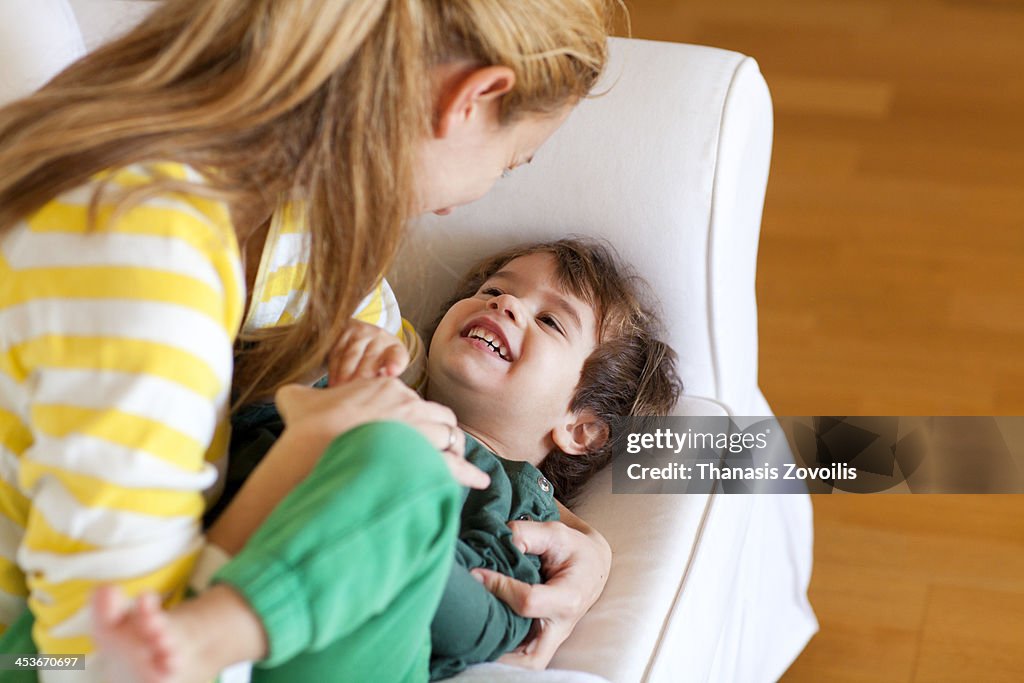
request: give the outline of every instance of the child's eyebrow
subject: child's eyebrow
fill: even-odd
[[[561,312],[571,321],[578,332],[582,333],[583,327],[581,318],[577,310],[568,300],[556,293],[551,293],[546,296],[552,307]],[[501,270],[490,276],[487,280],[499,279],[503,279],[508,281],[513,284],[521,284],[522,280],[517,274],[511,271]]]

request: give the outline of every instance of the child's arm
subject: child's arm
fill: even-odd
[[[526,477],[531,484],[523,484],[523,475],[509,474],[493,459],[474,460],[491,475],[491,485],[487,490],[470,492],[462,511],[462,529],[455,553],[455,563],[431,627],[432,653],[431,678],[444,678],[455,674],[470,664],[493,660],[517,648],[529,634],[533,620],[519,615],[480,583],[469,570],[485,567],[529,584],[542,581],[539,558],[520,551],[513,542],[508,519],[527,518],[540,521],[558,520],[558,513],[549,494],[536,487],[536,477]]]
[[[499,662],[538,670],[546,668],[558,648],[572,632],[578,622],[599,597],[608,579],[612,556],[609,543],[597,532],[569,512],[563,523],[512,522],[516,545],[541,556],[545,580],[543,584],[531,585],[485,569],[473,571],[490,591],[499,597],[519,614],[532,616],[536,621],[535,633],[517,650],[502,657]],[[560,505],[563,515],[568,511]]]
[[[469,665],[493,660],[519,646],[529,633],[533,620],[519,616],[475,579],[466,566],[457,556],[440,602],[431,624],[431,680],[441,679],[457,674]]]
[[[352,318],[328,359],[329,387],[358,378],[395,377],[401,375],[409,364],[410,354],[401,338],[375,325]]]

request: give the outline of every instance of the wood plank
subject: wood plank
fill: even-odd
[[[760,385],[779,414],[1024,414],[1024,189],[1024,138],[1020,124],[1024,101],[1024,2],[1009,0],[629,0],[635,37],[714,45],[755,56],[774,95],[776,114],[772,170],[767,193],[758,266]],[[783,679],[789,681],[1019,680],[1024,667],[1024,496],[835,496],[814,496],[816,528],[815,568],[809,593],[823,628]]]

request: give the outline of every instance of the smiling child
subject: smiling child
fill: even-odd
[[[430,678],[448,677],[474,662],[490,661],[523,645],[533,625],[486,590],[473,571],[492,570],[532,584],[542,581],[540,559],[515,546],[509,524],[518,520],[549,521],[560,519],[560,502],[571,503],[583,484],[608,462],[619,434],[613,432],[615,418],[628,415],[663,415],[672,410],[682,389],[675,371],[675,354],[659,340],[657,319],[641,301],[641,280],[627,271],[605,245],[585,240],[564,240],[509,250],[486,260],[467,275],[436,326],[429,347],[427,398],[451,407],[465,433],[465,458],[491,477],[488,488],[468,491],[463,505],[453,567],[430,629]],[[154,599],[141,600],[133,610],[105,610],[98,600],[97,637],[105,652],[131,675],[150,681],[188,680],[180,666],[185,654],[194,663],[195,643],[207,642],[220,627],[218,618],[188,619],[181,610],[197,610],[203,594],[165,613]],[[394,342],[366,343],[353,344],[354,367],[368,368],[373,374],[396,374]],[[294,463],[276,462],[271,455],[259,467],[295,467]],[[202,671],[220,670],[215,659],[203,663]],[[290,407],[279,405],[286,418]]]

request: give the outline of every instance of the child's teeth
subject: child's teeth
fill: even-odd
[[[494,335],[488,332],[484,332],[483,336],[486,341],[491,342],[495,339]]]
[[[499,348],[499,352],[501,356],[506,357],[507,357],[507,350],[505,346],[501,345]]]

